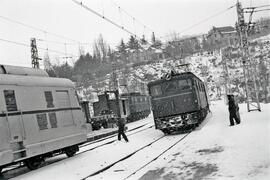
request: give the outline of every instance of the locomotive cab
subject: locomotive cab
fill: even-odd
[[[204,87],[203,82],[191,72],[169,74],[162,79],[151,82],[148,85],[149,92],[151,99],[152,108],[156,129],[159,129],[167,133],[173,131],[185,129],[197,126],[201,122],[205,115],[204,111],[208,108],[208,104]]]

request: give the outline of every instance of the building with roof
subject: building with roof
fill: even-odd
[[[146,45],[141,45],[141,46],[138,50],[127,48],[126,49],[126,57],[125,57],[127,62],[131,63],[135,63],[145,61],[158,60],[163,59],[165,58],[165,54],[162,48],[157,48],[153,47],[149,44],[144,44]]]
[[[223,27],[214,27],[208,32],[207,37],[207,41],[211,44],[218,46],[216,47],[232,46],[236,45],[238,41],[238,36],[237,32],[235,28],[231,26],[225,26]]]

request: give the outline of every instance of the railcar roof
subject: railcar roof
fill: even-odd
[[[185,77],[194,77],[200,80],[201,82],[200,78],[199,78],[194,74],[191,72],[185,72],[181,73],[178,73],[174,75],[173,74],[171,79],[183,79]],[[163,78],[156,80],[148,83],[148,86],[157,85],[155,84],[160,84],[160,83],[168,81],[169,80],[164,79],[166,78]]]
[[[36,76],[49,77],[47,72],[43,70],[34,68],[24,67],[15,66],[7,65],[0,65],[0,74],[18,75],[27,76]]]
[[[0,74],[0,86],[3,85],[7,85],[24,86],[43,87],[58,87],[73,88],[75,87],[73,82],[71,80],[62,78],[45,77],[33,76],[26,76],[16,75]]]

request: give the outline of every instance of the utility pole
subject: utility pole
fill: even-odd
[[[249,52],[248,35],[249,25],[248,23],[245,23],[244,14],[244,10],[241,4],[238,0],[236,5],[238,21],[236,25],[236,28],[239,34],[240,38],[240,45],[242,53],[242,65],[244,74],[245,84],[246,98],[247,108],[248,112],[253,111],[257,111],[255,110],[261,111],[260,102],[259,104],[258,88],[256,83],[256,79],[255,75],[257,74],[256,71],[256,66],[252,60],[250,55]]]
[[[119,89],[120,89],[122,93],[129,93],[129,89],[127,81],[128,75],[128,69],[124,69],[122,72],[122,77],[119,81]]]
[[[116,71],[116,65],[114,62],[112,65],[112,71],[113,71],[111,75],[110,85],[111,84],[110,86],[110,90],[113,91],[119,90],[118,89],[118,83]]]
[[[35,68],[39,69],[40,68],[39,64],[39,60],[40,60],[42,59],[38,57],[38,52],[36,43],[36,39],[35,38],[31,38],[31,55],[32,63],[32,67]]]
[[[228,68],[227,60],[229,57],[229,47],[221,49],[221,55],[223,66],[224,78],[223,76],[225,83],[224,81],[225,89],[225,94],[231,93],[230,84],[230,78]]]

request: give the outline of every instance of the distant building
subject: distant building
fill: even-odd
[[[219,47],[229,46],[236,45],[238,41],[238,37],[237,32],[234,27],[230,26],[225,26],[223,27],[214,27],[208,32],[207,37],[207,41],[211,44],[216,46]]]
[[[196,52],[200,51],[201,47],[200,38],[201,40],[201,35],[197,35],[199,36],[195,36],[185,37],[173,40],[169,42],[167,47],[166,49],[167,53],[171,56],[175,58],[181,58],[184,56],[195,53]]]
[[[268,30],[269,32],[270,28],[270,18],[268,17],[263,17],[265,18],[261,18],[255,22],[255,31],[256,33],[260,33],[261,31]]]
[[[136,50],[128,48],[126,50],[127,54],[127,58],[126,56],[127,61],[133,63],[145,61],[158,60],[166,58],[164,52],[162,48],[155,48],[148,44],[145,45],[142,45],[140,49]]]

